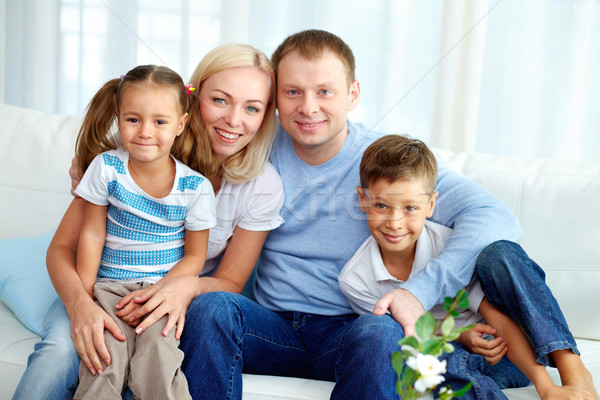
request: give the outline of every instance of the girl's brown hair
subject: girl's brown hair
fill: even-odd
[[[88,106],[77,138],[75,151],[80,174],[83,174],[95,156],[108,150],[117,148],[120,143],[116,128],[117,114],[120,103],[121,95],[129,86],[147,83],[174,90],[181,115],[186,114],[189,104],[187,90],[180,76],[172,70],[164,66],[148,65],[143,65],[134,68],[120,78],[110,80],[94,95]],[[172,153],[174,148],[182,146],[177,142],[186,140],[186,128],[176,139],[173,146]]]

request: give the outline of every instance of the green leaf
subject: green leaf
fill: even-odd
[[[434,317],[431,312],[427,312],[417,320],[415,328],[418,336],[422,339],[425,339],[430,337],[434,331],[435,327],[436,321]]]
[[[405,337],[398,341],[398,343],[400,346],[405,345],[412,346],[410,347],[418,348],[419,344],[418,339],[413,336],[407,336],[409,337]]]
[[[454,351],[454,346],[450,343],[445,343],[443,346],[443,352],[446,353],[453,353]]]
[[[454,316],[450,315],[445,318],[443,322],[442,321],[441,330],[442,334],[444,337],[449,335],[454,329],[455,325],[455,321]]]
[[[454,392],[454,397],[460,397],[466,394],[471,388],[473,384],[473,382],[470,382],[462,388],[457,391]]]
[[[404,366],[404,358],[402,352],[398,351],[399,352],[394,352],[392,355],[392,360],[391,360],[393,368],[399,376],[401,375],[403,366]]]
[[[466,290],[462,289],[457,293],[456,299],[457,297],[457,303],[459,308],[467,308],[469,304],[469,302]]]
[[[460,313],[459,312],[455,310],[451,310],[450,313],[450,315],[454,316],[452,317],[456,317],[460,316]]]
[[[423,354],[430,355],[438,356],[441,352],[441,351],[443,344],[439,339],[435,338],[431,338],[424,341],[421,346],[421,351]]]

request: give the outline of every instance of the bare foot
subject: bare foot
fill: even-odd
[[[595,392],[591,392],[584,388],[573,386],[553,386],[543,393],[539,393],[541,399],[544,400],[598,400],[598,396]]]

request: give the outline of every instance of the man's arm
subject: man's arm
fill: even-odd
[[[454,229],[443,251],[427,263],[426,268],[410,279],[403,287],[418,299],[424,310],[429,310],[436,304],[441,303],[445,297],[454,297],[457,291],[468,285],[473,274],[477,257],[481,250],[491,243],[501,239],[515,241],[521,236],[521,227],[515,215],[497,198],[484,188],[455,171],[451,170],[447,165],[440,163],[436,190],[440,192],[432,220]]]

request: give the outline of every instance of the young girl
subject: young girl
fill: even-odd
[[[142,333],[164,316],[169,317],[162,333],[167,334],[173,330],[177,339],[182,335],[187,307],[197,295],[211,291],[241,292],[253,270],[268,232],[284,222],[279,214],[283,203],[283,183],[268,159],[275,128],[275,77],[267,56],[251,46],[242,44],[227,44],[214,49],[204,56],[190,80],[196,89],[188,98],[190,102],[187,133],[176,140],[172,153],[210,179],[216,194],[217,225],[210,229],[208,254],[200,277],[182,276],[161,280],[148,288],[133,292],[122,300],[117,316]],[[49,275],[60,298],[53,305],[47,315],[42,338],[29,358],[27,368],[15,393],[14,399],[55,399],[72,397],[77,383],[77,375],[80,359],[93,374],[104,373],[105,367],[111,363],[114,352],[106,350],[105,340],[125,340],[121,329],[108,314],[93,301],[84,289],[75,269],[76,254],[83,217],[83,199],[75,198],[66,212],[49,247],[47,261]],[[84,149],[78,146],[77,159],[90,155],[89,162],[97,154],[117,146],[106,133]],[[75,186],[79,179],[78,167],[73,167],[70,172]]]
[[[190,399],[186,380],[180,369],[183,355],[173,334],[163,337],[166,318],[140,334],[114,315],[115,305],[130,292],[147,287],[161,280],[183,275],[196,276],[202,271],[207,252],[208,229],[216,224],[212,184],[202,176],[170,155],[175,141],[183,139],[187,122],[188,90],[177,73],[165,67],[147,65],[136,67],[121,78],[108,81],[91,101],[78,137],[79,169],[86,172],[75,192],[85,200],[84,218],[77,251],[77,271],[85,289],[119,325],[127,337],[127,341],[118,341],[108,335],[107,344],[113,363],[101,374],[95,377],[81,362],[79,386],[74,398],[119,398],[128,385],[136,398]],[[89,163],[90,153],[81,149],[109,139],[106,134],[116,119],[118,126],[120,145],[97,156]]]

